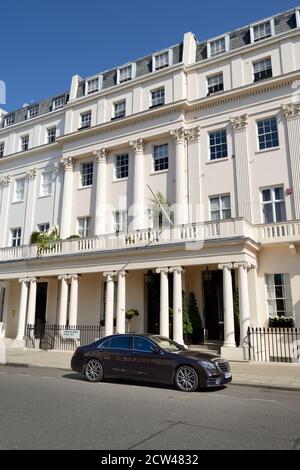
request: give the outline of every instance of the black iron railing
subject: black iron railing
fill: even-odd
[[[260,362],[282,362],[295,363],[300,362],[300,328],[294,328],[279,327],[273,328],[266,328],[248,327],[248,338],[249,360]]]
[[[74,351],[79,346],[91,343],[103,337],[104,335],[104,328],[99,325],[63,325],[49,324],[32,325],[28,324],[26,327],[25,339],[26,347],[34,349]]]

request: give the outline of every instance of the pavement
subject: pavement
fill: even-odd
[[[236,385],[244,385],[264,388],[300,391],[300,363],[293,364],[283,363],[259,363],[243,361],[243,362],[230,361],[232,371],[233,379],[232,383]],[[73,352],[49,351],[32,350],[6,347],[6,361],[7,365],[26,367],[37,367],[70,370],[70,362]]]

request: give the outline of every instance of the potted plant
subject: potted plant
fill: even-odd
[[[193,344],[202,344],[204,341],[204,335],[202,326],[202,322],[199,311],[195,294],[192,292],[190,292],[189,297],[188,306],[189,316],[192,326],[193,331],[192,332],[192,340]]]
[[[288,317],[287,317],[283,315],[282,316],[278,316],[270,317],[268,323],[268,327],[273,328],[293,328],[295,325],[294,318],[290,316]]]
[[[189,314],[189,301],[184,291],[183,293],[183,300],[182,304],[183,310],[182,309],[183,328],[183,332],[185,344],[192,344],[192,338],[193,328],[191,320]]]
[[[139,314],[138,310],[131,308],[127,310],[125,315],[127,323],[127,332],[130,332],[130,327],[131,321],[134,317],[138,317],[139,315]]]

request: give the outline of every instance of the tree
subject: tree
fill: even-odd
[[[192,334],[193,330],[193,327],[190,319],[189,312],[189,300],[185,292],[183,290],[182,310],[183,329],[183,333],[185,338],[185,342],[188,343],[188,335]]]
[[[125,315],[128,325],[127,332],[130,332],[130,325],[131,321],[134,317],[138,317],[139,315],[139,314],[138,310],[131,308],[127,310]]]

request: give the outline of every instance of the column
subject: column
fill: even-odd
[[[188,217],[186,199],[186,189],[187,185],[186,170],[186,151],[185,147],[186,137],[186,130],[182,127],[178,129],[170,131],[170,133],[175,139],[175,210],[174,219],[175,225],[180,225],[188,223]]]
[[[248,271],[250,268],[250,264],[245,262],[240,263],[235,263],[233,268],[238,268],[239,284],[239,304],[240,326],[240,347],[246,346],[247,334],[248,327],[250,326],[250,307],[249,300],[248,277]]]
[[[236,347],[235,338],[234,319],[233,300],[232,283],[231,270],[233,266],[232,263],[228,263],[224,264],[219,264],[218,268],[223,270],[223,292],[224,314],[224,347]]]
[[[197,126],[186,130],[187,149],[187,188],[186,192],[188,197],[188,223],[198,223],[205,220],[204,207],[202,200],[202,186],[203,176],[201,166],[201,148],[200,144],[201,130],[199,126]]]
[[[38,173],[36,168],[33,168],[26,174],[26,178],[28,186],[26,198],[25,218],[24,235],[23,239],[25,244],[29,243],[31,234],[33,230],[34,216],[35,209],[36,205],[36,189],[37,175]]]
[[[117,309],[116,332],[119,334],[125,333],[125,326],[126,320],[125,316],[126,310],[125,312],[126,306],[126,271],[119,271],[118,274],[117,300]]]
[[[73,326],[77,325],[78,302],[78,276],[77,274],[73,274],[68,277],[71,279],[70,299],[69,310],[69,325]]]
[[[107,171],[107,161],[108,149],[102,148],[93,152],[97,159],[96,174],[96,187],[95,208],[94,235],[101,235],[107,233],[106,224],[107,219],[106,208],[106,193]]]
[[[28,307],[27,320],[27,324],[34,325],[35,323],[36,300],[37,288],[36,278],[30,278],[28,279],[29,283],[29,294]]]
[[[143,139],[139,138],[139,139],[129,142],[129,145],[133,148],[134,158],[134,167],[133,190],[133,203],[132,214],[131,214],[133,218],[132,223],[132,230],[141,230],[145,228],[145,204],[144,197],[145,199],[144,190],[144,143]]]
[[[9,193],[11,178],[10,176],[4,176],[0,181],[2,189],[1,201],[0,212],[0,228],[1,226],[0,235],[0,247],[8,246],[7,245],[7,218],[9,206]]]
[[[108,336],[113,334],[113,325],[114,303],[114,278],[115,272],[104,272],[103,274],[106,278],[107,282],[106,287],[106,297],[105,320],[105,336]]]
[[[299,157],[300,139],[300,103],[291,103],[287,105],[283,105],[282,109],[284,114],[286,118],[288,137],[289,153],[291,170],[291,174],[293,190],[294,219],[299,220],[300,218],[300,161]]]
[[[246,114],[230,119],[233,129],[234,138],[236,179],[237,195],[238,203],[236,216],[244,218],[250,222],[252,221],[251,193],[249,159],[248,150],[247,129],[248,119],[248,115]]]
[[[59,313],[58,324],[62,326],[65,326],[67,322],[67,318],[68,296],[68,276],[66,275],[60,275],[62,276],[58,276],[58,279],[61,281],[60,290],[59,309]]]
[[[21,284],[20,302],[19,305],[19,313],[17,329],[17,333],[16,340],[20,340],[21,341],[23,340],[25,335],[26,317],[27,304],[28,294],[28,280],[26,278],[18,280]]]
[[[72,211],[72,205],[73,197],[72,199],[73,183],[73,167],[74,161],[71,157],[60,160],[64,170],[64,177],[62,199],[61,219],[60,230],[60,238],[65,239],[71,235],[70,230],[71,219]]]
[[[169,296],[168,275],[169,269],[166,267],[162,268],[157,268],[156,271],[160,276],[160,335],[167,337],[169,337]]]
[[[183,269],[179,266],[170,268],[170,270],[173,274],[173,340],[180,344],[184,344],[183,333],[183,323],[182,300],[182,275]]]

